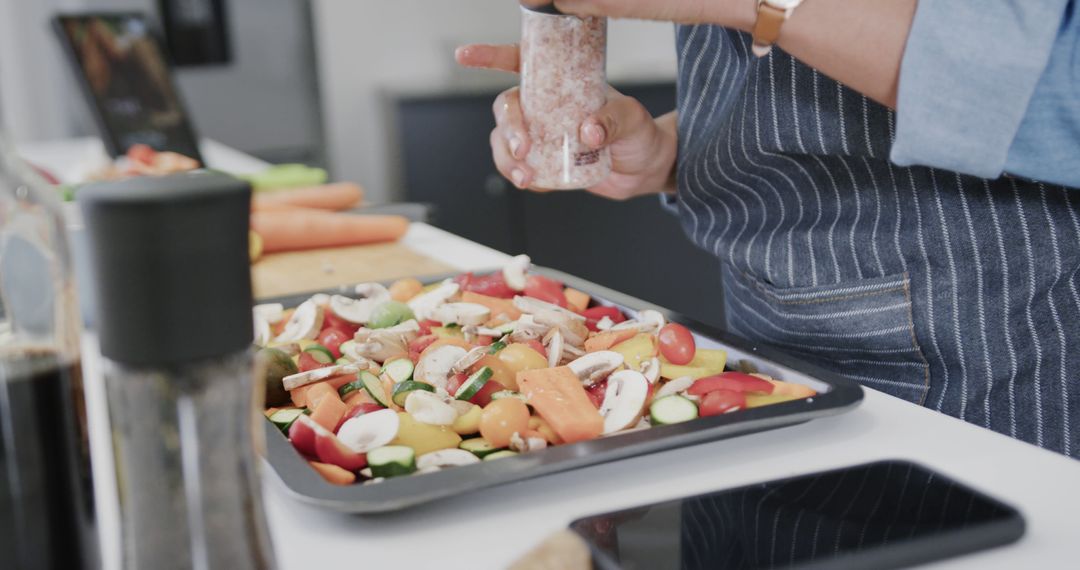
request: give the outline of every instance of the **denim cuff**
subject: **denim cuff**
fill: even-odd
[[[1029,102],[1049,59],[1069,0],[986,0],[975,2],[951,0],[920,0],[902,61],[899,82],[896,137],[891,153],[891,160],[899,166],[921,165],[941,168],[987,178],[996,178],[1003,172],[1011,145],[1027,110]]]

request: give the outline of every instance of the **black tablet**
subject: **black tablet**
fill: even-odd
[[[160,41],[141,13],[96,13],[73,15],[59,15],[54,20],[54,27],[93,111],[108,152],[114,157],[122,155],[135,144],[144,144],[160,151],[173,151],[203,162],[188,114],[174,83],[171,66]]]
[[[916,464],[898,461],[885,461],[749,486],[585,518],[574,522],[570,527],[586,539],[592,549],[596,569],[753,569],[779,567],[810,568],[899,568],[1015,542],[1023,535],[1025,524],[1016,509]]]

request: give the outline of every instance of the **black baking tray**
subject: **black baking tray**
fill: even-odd
[[[725,349],[728,353],[728,366],[752,366],[761,372],[786,381],[810,385],[820,393],[815,397],[670,425],[659,426],[578,443],[551,447],[540,451],[419,475],[395,478],[371,485],[336,486],[328,483],[310,467],[282,433],[270,422],[265,422],[266,458],[291,494],[301,501],[336,511],[355,513],[379,513],[395,511],[489,487],[647,454],[784,427],[849,411],[861,402],[864,393],[857,383],[768,347],[760,346],[641,300],[554,270],[534,267],[531,271],[563,281],[566,285],[590,294],[596,302],[618,306],[630,312],[648,308],[659,310],[672,321],[684,324],[694,333],[700,347]],[[345,286],[335,289],[262,300],[294,307],[316,293],[349,294],[353,287]]]

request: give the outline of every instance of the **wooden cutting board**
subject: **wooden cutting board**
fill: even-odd
[[[369,245],[272,254],[265,256],[251,267],[255,298],[262,299],[330,288],[340,285],[364,282],[389,280],[410,276],[423,276],[450,273],[453,268],[414,251],[398,243]]]

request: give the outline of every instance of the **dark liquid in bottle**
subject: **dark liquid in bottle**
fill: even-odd
[[[96,526],[81,372],[79,364],[63,363],[53,354],[39,351],[0,355],[0,558],[0,567],[16,569],[93,569],[100,565]]]

